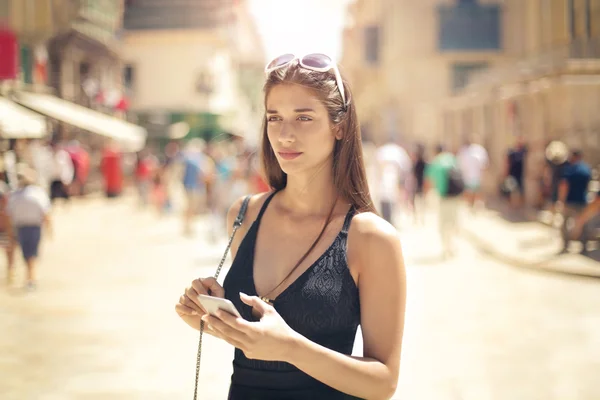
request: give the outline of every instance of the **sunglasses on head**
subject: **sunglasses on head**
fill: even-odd
[[[265,72],[267,76],[272,72],[276,70],[284,67],[297,60],[302,68],[317,72],[327,72],[333,69],[335,75],[337,86],[340,92],[341,97],[345,108],[346,102],[345,93],[342,78],[337,65],[332,58],[324,54],[318,53],[309,54],[302,57],[298,57],[293,54],[288,53],[274,58],[265,68]]]

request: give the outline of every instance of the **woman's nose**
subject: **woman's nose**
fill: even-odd
[[[294,131],[292,127],[285,123],[283,123],[278,138],[280,142],[284,143],[291,142],[295,141],[295,136]]]

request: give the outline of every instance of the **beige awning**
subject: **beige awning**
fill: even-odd
[[[119,143],[124,151],[128,151],[135,152],[141,150],[145,145],[147,134],[146,129],[119,119],[90,109],[59,98],[51,95],[25,92],[19,92],[16,96],[15,100],[21,104],[40,113],[52,118],[91,132],[113,139]]]
[[[27,109],[4,97],[0,97],[0,137],[5,138],[41,138],[48,134],[46,121],[44,117]]]

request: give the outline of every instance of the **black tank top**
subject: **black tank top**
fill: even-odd
[[[346,254],[348,228],[355,211],[353,206],[346,216],[342,229],[329,247],[317,260],[274,300],[274,307],[290,327],[310,340],[335,351],[348,355],[352,353],[355,337],[360,320],[360,306],[358,289],[348,269]],[[229,396],[229,400],[310,399],[355,399],[357,398],[338,391],[318,381],[288,363],[247,359],[241,350],[236,348],[233,364],[233,373]],[[233,302],[244,319],[255,321],[250,307],[240,301],[239,291],[257,297],[253,276],[254,255],[257,235],[262,217],[275,193],[272,193],[265,201],[258,215],[240,245],[238,251],[224,282],[225,297]]]

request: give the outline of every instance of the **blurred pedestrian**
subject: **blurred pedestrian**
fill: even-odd
[[[260,159],[257,152],[253,151],[249,156],[248,162],[250,173],[250,185],[252,193],[263,193],[267,192],[271,189],[263,176],[261,172],[261,166],[259,165]]]
[[[171,141],[165,146],[163,162],[161,164],[161,179],[164,189],[164,207],[163,212],[169,212],[173,210],[173,198],[176,191],[180,186],[180,182],[177,178],[180,174],[179,167],[182,166],[176,162],[180,159],[181,153],[180,144],[176,140]]]
[[[432,161],[428,164],[425,170],[426,186],[426,190],[433,188],[439,196],[438,226],[443,248],[443,253],[445,257],[453,256],[455,252],[454,238],[459,228],[458,221],[458,216],[460,204],[460,197],[464,189],[464,184],[456,157],[451,153],[445,150],[441,144],[436,147],[436,155]]]
[[[123,180],[122,157],[121,153],[115,142],[108,142],[103,149],[100,167],[104,182],[104,190],[107,198],[112,198],[117,197],[121,194],[123,187]]]
[[[394,220],[399,210],[398,204],[400,203],[405,190],[405,184],[407,177],[412,169],[410,157],[404,148],[391,141],[380,147],[377,151],[376,157],[378,165],[378,181],[376,187],[377,188],[381,215],[385,220],[394,225]]]
[[[15,276],[14,265],[15,236],[13,226],[8,211],[9,188],[4,182],[0,182],[0,246],[4,251],[6,255],[6,268],[7,283],[9,286],[13,284]]]
[[[563,241],[563,247],[561,252],[567,252],[570,239],[569,231],[573,223],[587,206],[587,196],[588,186],[592,178],[591,169],[588,164],[583,161],[583,153],[579,150],[572,150],[570,160],[570,165],[564,168],[558,190],[558,200],[556,205],[556,209],[563,214],[563,221],[561,230]]]
[[[425,157],[425,146],[422,144],[417,144],[412,154],[412,160],[413,164],[412,169],[412,176],[413,186],[411,200],[414,222],[424,224],[425,222],[425,214],[426,210],[424,194],[425,170],[426,170],[427,164]]]
[[[148,150],[140,151],[137,156],[136,164],[134,173],[136,186],[138,194],[139,203],[141,207],[146,207],[149,202],[152,185],[152,175],[156,166],[156,160],[153,158]]]
[[[590,241],[598,241],[600,237],[598,233],[600,230],[600,190],[597,190],[594,198],[584,209],[575,220],[575,224],[570,232],[570,240],[579,240],[582,244],[582,248],[581,253],[585,255],[588,253],[588,245]]]
[[[518,136],[514,147],[509,150],[506,157],[504,178],[505,178],[504,186],[508,188],[510,203],[513,208],[518,208],[522,207],[524,203],[525,189],[524,183],[526,163],[528,153],[528,149],[522,136]]]
[[[39,254],[39,248],[42,235],[42,229],[45,225],[51,232],[50,217],[49,218],[50,205],[50,199],[44,190],[36,184],[36,174],[34,170],[24,165],[18,172],[19,188],[10,196],[8,204],[8,213],[11,221],[16,231],[17,237],[27,268],[27,278],[26,287],[31,290],[35,289],[37,276],[37,261]]]
[[[489,159],[488,154],[484,147],[478,144],[474,143],[467,139],[458,154],[458,162],[464,181],[465,186],[464,197],[471,209],[474,210],[477,202],[482,201],[481,194],[481,187],[483,174],[489,163]]]
[[[167,176],[166,169],[164,165],[159,165],[156,169],[153,174],[152,183],[152,189],[151,194],[152,202],[157,212],[160,216],[164,215],[168,209],[168,201],[169,201],[167,189]]]
[[[70,190],[69,186],[73,181],[75,172],[73,162],[68,152],[60,147],[58,143],[55,142],[50,145],[51,149],[50,182],[50,199],[53,203],[57,199],[64,199],[66,202],[70,197]]]
[[[85,148],[76,140],[72,140],[68,145],[66,149],[71,158],[74,169],[74,174],[70,189],[70,194],[77,196],[83,196],[85,193],[85,187],[88,178],[90,166],[90,159],[89,154]]]
[[[205,142],[201,139],[196,138],[189,141],[182,152],[183,174],[182,181],[185,192],[185,208],[183,217],[184,221],[184,235],[191,235],[193,219],[198,213],[200,209],[202,200],[205,193],[205,174],[207,167],[206,157],[204,153],[205,147]]]
[[[544,161],[545,165],[545,181],[547,188],[543,188],[541,191],[546,193],[547,198],[543,200],[542,205],[543,207],[548,201],[551,205],[553,211],[555,205],[558,200],[558,193],[560,182],[565,170],[570,164],[569,158],[570,158],[569,149],[567,145],[560,141],[553,141],[545,148],[545,157]]]

